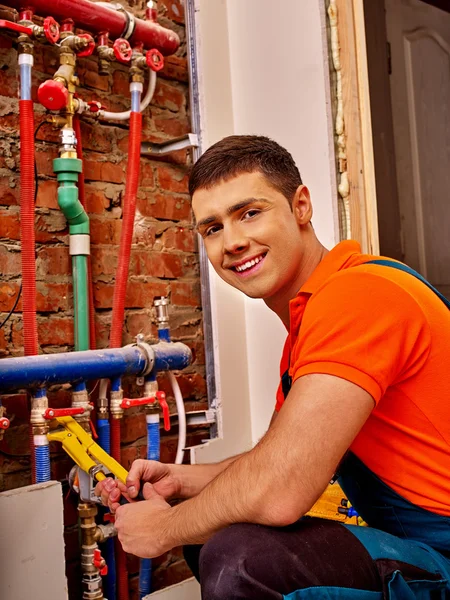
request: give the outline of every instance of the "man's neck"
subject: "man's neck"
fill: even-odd
[[[279,316],[288,331],[289,330],[290,322],[289,303],[291,299],[295,297],[303,285],[309,278],[329,251],[314,237],[309,245],[305,248],[305,252],[298,270],[298,275],[286,291],[278,295],[274,298],[270,298],[265,301],[266,305]]]

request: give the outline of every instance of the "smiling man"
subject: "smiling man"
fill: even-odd
[[[116,515],[116,527],[125,550],[143,557],[156,557],[176,545],[186,544],[186,558],[201,583],[203,600],[345,598],[378,599],[443,598],[449,593],[450,519],[450,370],[447,363],[450,314],[442,299],[421,280],[391,264],[374,264],[375,257],[361,254],[357,242],[343,241],[329,252],[320,243],[313,230],[311,197],[290,154],[273,141],[261,136],[231,136],[212,146],[194,166],[190,180],[193,212],[211,264],[223,280],[252,298],[261,298],[284,322],[288,335],[281,362],[276,408],[269,430],[253,450],[215,465],[166,465],[150,461],[135,461],[125,487],[109,479],[96,489]],[[324,490],[338,467],[339,479],[354,506],[371,527],[346,526],[335,522],[303,518]],[[134,499],[141,484],[147,501],[118,506],[120,492]],[[186,501],[172,508],[166,501],[183,497]]]

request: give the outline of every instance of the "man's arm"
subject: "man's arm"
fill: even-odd
[[[195,497],[174,507],[163,506],[148,488],[148,502],[118,507],[116,523],[124,549],[140,556],[154,556],[177,545],[203,543],[220,529],[237,522],[249,522],[275,526],[283,526],[293,523],[308,511],[326,487],[342,457],[374,408],[374,401],[366,391],[352,383],[340,378],[328,375],[314,374],[302,377],[295,382],[282,409],[267,433],[251,451],[239,457],[221,473]]]

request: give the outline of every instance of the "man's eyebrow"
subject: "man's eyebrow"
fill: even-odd
[[[258,198],[250,197],[243,200],[227,208],[226,213],[229,216],[255,202],[260,202],[264,203],[268,205],[273,205],[270,201],[264,198]],[[197,222],[196,227],[198,229],[205,226],[210,224],[220,219],[216,215],[212,215]]]

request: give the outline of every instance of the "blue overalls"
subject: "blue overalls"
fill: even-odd
[[[450,599],[450,519],[418,507],[400,496],[372,472],[353,454],[349,452],[339,467],[338,481],[358,514],[368,523],[369,527],[343,525],[362,543],[375,563],[384,584],[383,592],[369,591],[339,587],[313,587],[296,591],[283,597],[289,600],[439,600]],[[450,302],[417,273],[405,265],[391,261],[381,259],[368,262],[391,267],[407,272],[423,281],[429,288],[433,290],[450,309]],[[424,571],[418,579],[403,578],[402,564],[406,563]],[[284,380],[283,391],[289,387],[289,383]]]

